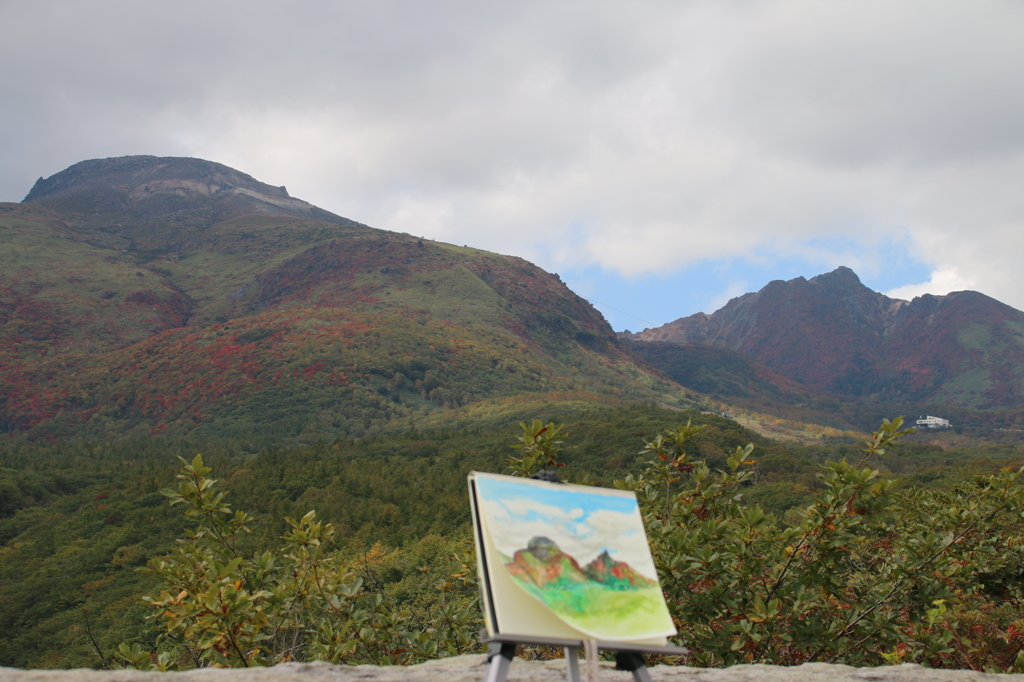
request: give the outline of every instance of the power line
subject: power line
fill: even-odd
[[[610,305],[590,299],[583,299],[594,305],[598,305],[604,307],[642,322],[649,327],[654,327],[658,326],[657,324],[645,319],[624,311],[617,309]]]

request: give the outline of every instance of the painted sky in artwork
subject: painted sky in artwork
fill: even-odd
[[[540,484],[480,476],[477,483],[483,513],[488,517],[488,527],[499,551],[508,556],[525,547],[531,538],[539,536],[547,537],[556,543],[562,551],[572,556],[584,567],[606,549],[614,560],[626,562],[642,575],[657,580],[657,575],[652,559],[635,497],[608,490],[601,492],[554,484]]]

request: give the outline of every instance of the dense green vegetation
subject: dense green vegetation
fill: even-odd
[[[645,451],[653,456],[645,473],[618,481],[616,486],[637,491],[667,599],[681,633],[701,666],[756,662],[789,665],[820,661],[867,665],[914,661],[928,666],[998,671],[1024,671],[1024,547],[1019,539],[1024,526],[1024,467],[969,478],[943,489],[924,489],[882,476],[872,462],[904,434],[899,419],[884,423],[866,443],[857,460],[828,461],[819,477],[823,486],[808,506],[794,510],[786,525],[743,500],[742,489],[753,477],[753,446],[737,447],[723,471],[714,472],[688,454],[687,445],[701,430],[688,424],[647,444]]]
[[[692,344],[626,341],[626,347],[679,384],[729,405],[764,413],[798,422],[825,425],[841,429],[871,430],[885,417],[901,413],[909,418],[921,414],[936,414],[951,420],[957,433],[973,438],[1019,440],[1024,430],[1024,409],[971,409],[960,405],[896,400],[879,396],[864,398],[816,391],[781,375],[741,353],[722,348]]]
[[[139,602],[141,595],[155,593],[158,577],[137,570],[153,559],[166,557],[192,524],[158,492],[173,483],[182,463],[201,452],[232,508],[244,511],[253,519],[239,546],[249,555],[279,548],[290,527],[284,517],[299,519],[313,509],[319,522],[333,524],[336,559],[371,589],[414,614],[430,613],[441,594],[437,589],[462,569],[455,553],[465,553],[468,521],[465,475],[469,470],[508,471],[521,429],[507,423],[489,428],[415,431],[356,440],[343,439],[285,448],[262,448],[257,438],[201,441],[164,437],[101,443],[6,442],[0,449],[0,664],[21,667],[99,666],[102,660],[113,661],[118,643],[129,642],[154,650],[159,626],[145,618],[152,609]],[[559,458],[570,465],[561,471],[572,482],[610,485],[615,478],[643,475],[648,457],[639,455],[645,440],[688,417],[707,427],[686,444],[691,457],[705,460],[712,469],[727,469],[728,454],[752,441],[756,455],[748,478],[740,483],[744,502],[759,505],[782,526],[800,521],[796,507],[806,506],[821,489],[821,462],[859,456],[856,442],[812,447],[780,444],[757,436],[728,419],[649,406],[601,410],[570,404],[538,406],[533,414],[562,423],[566,436]],[[872,461],[906,485],[935,490],[998,469],[1000,462],[1019,454],[1008,446],[955,454],[933,446],[907,444]]]
[[[228,491],[232,505],[254,516],[253,532],[246,540],[253,547],[274,548],[287,528],[284,516],[300,518],[311,509],[337,529],[336,547],[346,556],[359,557],[378,542],[389,551],[401,548],[413,555],[430,545],[464,537],[468,520],[465,475],[471,470],[504,471],[517,428],[507,423],[498,428],[418,432],[284,448],[260,448],[258,439],[207,441],[149,438],[111,443],[6,443],[0,450],[0,485],[5,492],[5,516],[0,522],[0,645],[3,664],[23,667],[93,665],[98,661],[86,635],[84,610],[102,651],[109,657],[117,644],[145,627],[145,610],[136,600],[154,586],[154,579],[133,570],[169,551],[186,526],[178,511],[169,508],[159,491],[172,483],[180,465],[179,456],[189,460],[199,451]],[[537,414],[566,421],[573,435],[565,450],[575,475],[584,480],[610,482],[611,475],[633,461],[645,435],[676,419],[673,411],[643,407],[595,412],[570,406],[566,409],[536,407]],[[732,422],[718,419],[724,446],[746,438]],[[387,583],[400,591],[418,591],[400,584],[405,577],[392,572]]]

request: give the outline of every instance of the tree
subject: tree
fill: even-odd
[[[251,531],[251,518],[242,511],[232,511],[199,454],[190,462],[183,462],[178,487],[164,491],[174,505],[181,505],[196,524],[171,555],[150,562],[148,569],[159,577],[163,586],[158,595],[142,598],[153,606],[164,633],[165,650],[155,655],[136,645],[120,644],[121,660],[141,669],[209,666],[246,667],[295,660],[324,660],[336,663],[406,664],[446,654],[462,654],[477,644],[464,634],[478,618],[475,604],[444,602],[432,618],[415,618],[408,609],[393,608],[383,591],[368,592],[362,579],[329,550],[335,531],[331,524],[320,522],[312,510],[297,520],[289,518],[283,546],[278,552],[265,551],[248,557],[241,549],[241,537]],[[472,590],[464,572],[440,586],[445,593],[457,593],[460,580]]]
[[[569,434],[561,431],[561,426],[551,422],[544,424],[538,419],[531,422],[521,422],[519,425],[523,434],[517,437],[518,444],[511,446],[522,452],[522,458],[510,457],[510,468],[514,475],[529,477],[542,471],[556,470],[567,465],[557,459],[565,439]]]

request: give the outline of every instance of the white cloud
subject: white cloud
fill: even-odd
[[[227,163],[319,206],[372,225],[524,256],[554,270],[595,263],[628,276],[668,272],[710,259],[805,256],[822,237],[849,241],[867,268],[891,236],[938,273],[954,272],[984,292],[1024,308],[1024,290],[1014,257],[1024,245],[1024,198],[1018,187],[1024,164],[1024,5],[1006,0],[924,0],[821,3],[804,0],[706,0],[628,4],[601,0],[507,3],[309,2],[299,11],[280,3],[184,0],[172,6],[101,0],[87,4],[42,0],[0,5],[0,22],[19,28],[0,43],[1,199],[19,200],[35,180],[82,159],[136,153],[192,155]]]
[[[956,270],[937,270],[932,273],[930,279],[926,282],[902,286],[884,293],[891,298],[909,300],[927,293],[941,296],[956,291],[970,290],[976,288],[976,281],[962,276]]]

